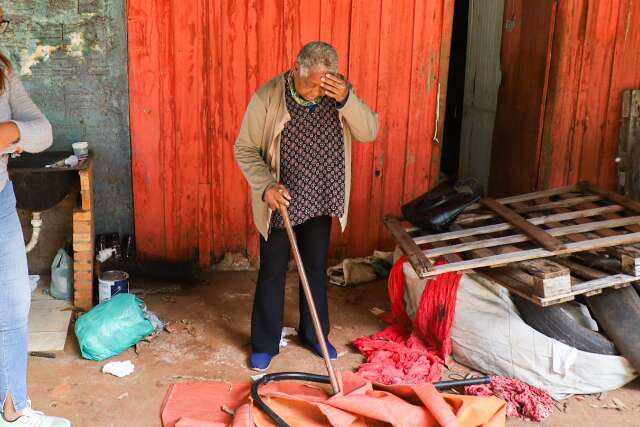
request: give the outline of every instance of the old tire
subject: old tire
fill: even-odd
[[[547,336],[570,346],[586,352],[598,354],[611,355],[615,355],[619,354],[615,347],[614,343],[601,334],[590,329],[578,323],[568,312],[565,304],[561,304],[544,307],[539,306],[523,298],[516,295],[511,296],[523,320],[534,329]]]
[[[621,289],[607,289],[600,294],[588,298],[587,302],[595,318],[620,351],[629,361],[636,370],[640,370],[640,330],[638,326],[640,322],[640,297],[632,286]]]

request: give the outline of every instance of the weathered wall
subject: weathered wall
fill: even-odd
[[[617,154],[621,115],[621,99],[623,90],[640,87],[640,2],[633,0],[590,1],[586,0],[546,0],[535,2],[520,0],[506,0],[503,26],[502,51],[502,79],[494,134],[491,179],[494,195],[498,196],[572,184],[584,179],[613,190],[617,182]]]
[[[139,253],[145,256],[177,260],[197,259],[206,266],[227,251],[247,251],[254,258],[258,253],[258,236],[253,225],[247,185],[233,157],[233,147],[248,100],[261,84],[291,66],[301,45],[319,38],[334,43],[341,57],[341,71],[347,75],[365,101],[380,114],[380,131],[377,142],[353,145],[353,182],[349,226],[342,236],[334,227],[334,255],[368,255],[376,248],[392,246],[382,222],[383,214],[398,213],[401,204],[420,194],[438,178],[442,121],[446,90],[453,0],[268,0],[248,1],[198,0],[178,1],[132,0],[128,2],[132,137],[134,187],[136,206],[135,218]]]
[[[125,0],[0,0],[11,22],[8,32],[0,36],[0,48],[10,55],[31,95],[54,125],[55,148],[69,148],[74,141],[89,141],[97,157],[95,186],[96,196],[95,203],[98,232],[112,231],[131,232],[133,227],[132,213],[130,142],[128,122],[128,99]]]

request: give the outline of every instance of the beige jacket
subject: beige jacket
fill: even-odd
[[[258,90],[251,100],[245,113],[238,138],[235,144],[235,157],[251,188],[252,194],[252,205],[255,225],[264,238],[268,239],[271,210],[263,200],[264,193],[270,186],[278,183],[280,179],[280,146],[281,134],[285,125],[291,118],[286,107],[284,73],[271,80]],[[375,140],[378,132],[378,117],[351,89],[347,102],[339,111],[344,137],[345,161],[345,207],[344,214],[340,219],[342,230],[346,227],[350,197],[351,175],[352,139],[367,142]]]

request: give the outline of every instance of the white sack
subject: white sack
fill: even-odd
[[[637,375],[635,371],[624,357],[594,354],[578,350],[546,336],[529,327],[520,317],[506,289],[499,285],[476,274],[463,274],[458,292],[456,312],[452,334],[454,359],[462,364],[484,373],[517,378],[527,383],[545,390],[555,399],[564,399],[573,394],[589,394],[607,391],[619,388],[635,379]],[[408,315],[413,318],[427,280],[419,279],[410,265],[405,262],[404,271],[406,282],[405,299]]]

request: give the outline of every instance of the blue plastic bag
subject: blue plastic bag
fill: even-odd
[[[52,263],[51,270],[51,278],[50,293],[55,299],[67,300],[71,298],[72,294],[74,279],[73,261],[62,247],[57,253]]]
[[[75,327],[75,332],[79,343],[82,356],[86,359],[101,361],[122,353],[153,332],[154,327],[144,314],[144,301],[132,294],[118,294],[111,299],[98,305],[77,320]]]

